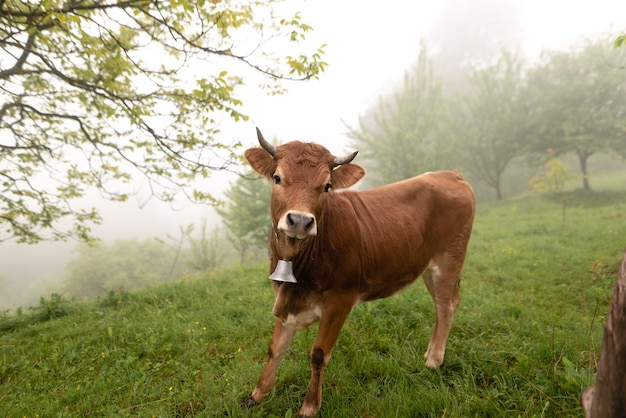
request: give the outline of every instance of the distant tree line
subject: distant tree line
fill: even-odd
[[[512,162],[520,160],[533,167],[540,167],[550,158],[568,155],[576,156],[582,176],[582,188],[590,190],[588,163],[591,156],[609,152],[626,158],[626,72],[624,68],[626,51],[613,49],[610,40],[588,40],[582,46],[566,51],[546,52],[537,65],[527,66],[516,51],[504,49],[492,59],[470,67],[462,83],[455,83],[436,77],[425,43],[421,49],[417,64],[405,74],[402,86],[392,93],[381,98],[378,105],[360,117],[358,126],[349,128],[349,134],[369,170],[367,182],[370,186],[392,182],[427,171],[445,168],[458,168],[474,181],[481,181],[494,191],[498,200],[504,197],[503,179]]]
[[[219,229],[208,230],[206,221],[202,220],[200,232],[196,233],[193,224],[179,228],[179,236],[169,236],[165,239],[134,239],[118,240],[112,243],[97,242],[93,245],[81,244],[76,248],[74,257],[66,264],[61,293],[69,297],[88,298],[102,296],[111,291],[129,291],[168,281],[208,272],[227,266],[234,258],[232,249],[228,245],[224,246],[225,238]]]

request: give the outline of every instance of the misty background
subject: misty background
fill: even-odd
[[[225,143],[242,142],[241,151],[256,144],[255,127],[259,127],[267,138],[281,143],[296,139],[321,143],[336,155],[353,151],[347,127],[357,127],[360,118],[377,106],[379,98],[388,96],[401,85],[406,71],[416,64],[422,40],[427,45],[435,73],[464,74],[470,60],[487,60],[503,46],[510,47],[518,46],[526,61],[532,63],[538,61],[542,52],[556,49],[565,50],[588,38],[616,35],[624,31],[625,1],[469,1],[415,2],[392,0],[383,3],[371,2],[318,0],[290,3],[315,30],[307,39],[307,44],[327,43],[325,60],[330,65],[317,81],[297,82],[286,85],[288,92],[280,96],[268,96],[255,90],[252,85],[243,95],[243,112],[251,116],[251,121],[235,123],[224,122],[221,135]],[[94,191],[88,202],[100,210],[104,222],[92,230],[111,251],[110,263],[122,263],[122,255],[115,253],[112,244],[121,239],[132,243],[123,253],[132,256],[133,240],[137,246],[153,241],[174,256],[179,249],[182,237],[187,236],[188,242],[211,247],[202,250],[225,265],[237,264],[239,260],[220,218],[213,207],[194,205],[184,200],[170,204],[147,198],[138,184],[138,198],[124,203],[109,202]],[[40,296],[60,291],[68,267],[80,276],[80,266],[69,261],[88,252],[75,242],[45,242],[35,245],[17,244],[10,241],[0,245],[0,309],[36,303]],[[202,264],[202,257],[186,254],[186,263],[174,271],[169,264],[155,266],[177,278],[197,269],[216,267]],[[215,171],[208,180],[216,196],[220,197],[238,179],[234,173]],[[613,157],[592,162],[605,167],[620,165],[624,162]],[[475,184],[479,200],[493,198]],[[127,277],[120,277],[118,282],[112,281],[109,290],[123,285]],[[114,265],[101,269],[114,271]],[[150,273],[137,272],[149,278]],[[262,260],[265,254],[256,254]]]

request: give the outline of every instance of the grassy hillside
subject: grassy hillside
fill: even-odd
[[[532,197],[479,207],[462,285],[462,301],[450,336],[445,364],[438,373],[423,367],[423,355],[432,329],[433,305],[422,282],[391,298],[358,306],[346,323],[325,376],[321,417],[583,416],[577,398],[582,389],[593,384],[605,317],[618,266],[626,246],[626,201],[621,190],[587,195],[574,193],[570,199],[566,223],[561,222],[561,202],[546,198]],[[73,303],[56,296],[43,300],[35,309],[0,318],[0,409],[9,417],[137,416],[146,417],[218,416],[241,417],[279,417],[296,415],[309,379],[308,353],[317,327],[298,334],[279,371],[275,388],[265,402],[249,411],[238,406],[253,388],[264,364],[273,322],[271,315],[272,297],[265,264],[253,268],[225,271],[209,276],[183,280],[135,293],[114,293],[91,303]]]

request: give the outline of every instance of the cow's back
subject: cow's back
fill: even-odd
[[[449,249],[461,234],[466,234],[468,241],[474,214],[474,201],[472,189],[459,174],[453,171],[438,171],[424,174],[413,178],[366,191],[337,193],[334,197],[339,201],[329,204],[325,219],[329,224],[328,236],[334,241],[333,245],[343,248],[352,246],[355,250],[348,259],[332,261],[335,265],[345,264],[345,274],[360,282],[362,298],[366,300],[389,296],[413,282],[427,267],[433,258]]]

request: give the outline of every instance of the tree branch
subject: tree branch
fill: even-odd
[[[5,80],[14,75],[18,73],[22,70],[23,66],[31,52],[35,42],[36,37],[35,33],[29,34],[26,42],[23,48],[22,53],[12,68],[6,70],[0,71],[0,79]]]

